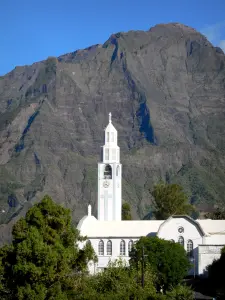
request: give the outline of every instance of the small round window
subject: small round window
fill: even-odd
[[[180,233],[183,233],[184,232],[184,228],[180,226],[178,229],[179,234]]]

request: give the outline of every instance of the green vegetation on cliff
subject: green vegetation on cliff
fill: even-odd
[[[143,218],[152,206],[152,198],[148,191],[161,179],[169,183],[180,184],[196,207],[204,211],[211,209],[215,205],[224,206],[225,170],[225,128],[224,124],[225,102],[225,55],[212,46],[203,35],[192,28],[176,23],[158,25],[147,31],[131,31],[111,35],[103,46],[98,45],[63,55],[57,58],[50,57],[45,61],[35,63],[29,66],[18,67],[0,78],[0,174],[0,187],[0,205],[7,212],[3,218],[5,223],[13,216],[8,204],[11,193],[17,198],[17,206],[12,209],[20,215],[25,214],[27,208],[26,204],[41,200],[46,193],[51,194],[58,203],[65,203],[72,211],[73,222],[78,221],[85,213],[89,201],[93,206],[93,214],[97,212],[97,162],[101,160],[100,153],[104,140],[104,129],[108,122],[108,113],[112,111],[112,121],[118,132],[118,144],[121,150],[121,162],[123,166],[123,197],[131,206],[134,219]],[[8,187],[9,181],[13,183],[9,192]],[[4,242],[4,233],[0,237]]]

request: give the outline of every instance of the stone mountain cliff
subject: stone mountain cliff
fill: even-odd
[[[75,222],[86,212],[88,203],[92,204],[95,213],[97,206],[97,163],[100,158],[100,148],[103,144],[103,130],[108,121],[108,112],[112,111],[113,123],[118,131],[123,169],[123,199],[131,204],[134,216],[142,218],[150,210],[150,200],[148,189],[161,178],[169,182],[177,182],[183,185],[196,205],[209,205],[225,202],[225,56],[222,50],[211,45],[206,38],[191,28],[178,23],[157,25],[148,31],[134,31],[114,34],[102,45],[97,45],[56,58],[52,57],[29,66],[17,67],[11,72],[0,78],[0,191],[1,209],[6,210],[1,215],[1,223],[5,223],[19,215],[23,214],[32,203],[41,199],[47,193],[56,201],[64,204],[72,210]],[[3,231],[10,227],[10,224],[2,225]]]

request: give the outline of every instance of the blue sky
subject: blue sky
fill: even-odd
[[[111,1],[107,0],[35,0],[0,0],[0,76],[12,70],[15,66],[28,64],[45,59],[49,56],[56,56],[84,48],[97,43],[102,43],[107,40],[110,35],[119,31],[138,30],[147,30],[158,23],[179,22],[195,28],[206,35],[214,45],[219,45],[225,49],[225,0],[157,0],[115,0]]]

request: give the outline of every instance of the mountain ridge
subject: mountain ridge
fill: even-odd
[[[192,28],[178,23],[156,25],[147,31],[134,31],[112,34],[106,42],[101,45],[97,44],[83,49],[35,63],[29,66],[17,67],[11,72],[0,78],[0,192],[1,206],[8,213],[1,215],[1,223],[5,222],[26,206],[40,200],[43,195],[47,193],[56,201],[72,209],[74,223],[84,214],[88,203],[92,204],[96,214],[97,164],[100,158],[100,148],[103,144],[103,129],[107,125],[108,111],[112,112],[113,122],[118,132],[123,168],[123,199],[131,204],[134,218],[143,218],[151,209],[151,199],[148,190],[161,178],[169,182],[176,182],[182,184],[190,195],[191,201],[200,206],[224,203],[223,195],[225,174],[224,170],[225,160],[224,154],[225,144],[224,134],[225,94],[225,55],[215,47],[202,35]]]

